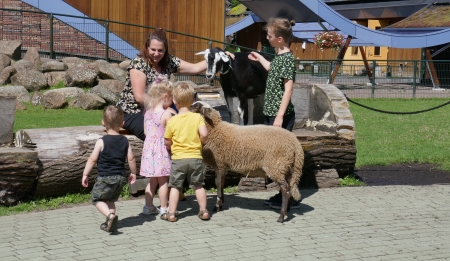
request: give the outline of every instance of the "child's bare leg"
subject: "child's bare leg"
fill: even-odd
[[[158,193],[160,201],[161,207],[162,208],[167,209],[169,195],[168,197],[168,183],[169,177],[158,177],[159,191]],[[173,213],[175,212],[170,212]]]
[[[102,201],[98,201],[95,206],[99,211],[101,213],[106,217],[107,216],[111,213],[115,214],[116,211],[114,202],[110,202],[108,201],[104,202]]]
[[[158,182],[158,179],[156,178],[149,178],[149,182],[146,187],[145,192],[145,205],[150,208],[151,207],[153,206],[153,202],[154,196]]]
[[[169,199],[169,213],[173,213],[173,216],[176,212],[177,206],[178,205],[179,195],[180,192],[179,191],[177,188],[172,187],[170,192]],[[171,216],[167,217],[170,218],[170,217]]]
[[[205,210],[206,210],[207,203],[206,192],[203,187],[195,187],[194,190],[199,206],[200,211]],[[209,217],[209,215],[208,213],[204,213],[203,216],[205,218]]]

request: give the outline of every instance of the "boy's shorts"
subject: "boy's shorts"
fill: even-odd
[[[117,201],[119,198],[123,188],[128,182],[127,178],[121,175],[114,175],[110,176],[97,176],[95,183],[92,190],[92,202],[95,206],[99,201],[104,202],[108,201],[113,202]]]
[[[205,174],[203,172],[203,164],[202,159],[180,159],[178,160],[172,160],[171,173],[168,186],[181,190],[183,187],[184,180],[187,178],[190,186],[190,188],[200,187],[204,186],[204,178]]]

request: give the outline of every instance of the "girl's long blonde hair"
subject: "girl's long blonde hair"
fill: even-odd
[[[147,92],[146,105],[146,110],[150,110],[156,107],[162,100],[165,94],[172,96],[173,86],[173,84],[168,80],[167,76],[163,75],[158,75],[155,80],[155,81],[151,83],[149,87]]]

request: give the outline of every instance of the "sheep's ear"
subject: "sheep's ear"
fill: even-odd
[[[211,113],[212,109],[207,107],[202,107],[201,110],[201,114],[204,116],[205,120],[212,120],[211,115]]]
[[[219,54],[221,58],[224,62],[228,62],[229,61],[229,57],[223,52],[221,52],[223,51],[219,52]]]

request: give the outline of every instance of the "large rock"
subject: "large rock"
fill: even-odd
[[[0,147],[0,204],[9,206],[17,204],[21,200],[34,194],[33,189],[42,168],[38,163],[38,152],[23,148]]]
[[[12,85],[18,85],[23,86],[29,91],[37,91],[43,88],[48,86],[47,79],[44,75],[44,74],[36,70],[29,70],[25,71],[20,71],[10,77]]]
[[[12,96],[0,96],[0,123],[1,121],[0,130],[0,144],[8,144],[12,143],[13,139],[13,130],[15,115],[16,97]]]
[[[45,72],[44,75],[47,79],[48,86],[54,86],[62,82],[64,83],[66,74],[66,71],[53,71],[49,72]]]
[[[61,60],[68,68],[69,69],[77,67],[83,67],[89,64],[89,62],[80,58],[76,57],[66,57]]]
[[[12,66],[8,66],[1,71],[0,76],[0,85],[3,85],[10,82],[10,77],[16,73],[17,72],[16,68]]]
[[[116,104],[119,99],[118,95],[115,94],[107,88],[101,85],[97,85],[88,91],[88,93],[96,94],[97,95],[104,99],[108,104]]]
[[[0,72],[5,68],[9,66],[10,66],[11,63],[11,59],[7,56],[3,54],[0,54]]]
[[[42,104],[43,99],[43,95],[39,92],[35,91],[32,96],[31,98],[31,102],[29,102],[33,105],[38,106],[36,105]]]
[[[98,86],[99,85],[104,86],[114,93],[115,95],[119,95],[123,90],[125,85],[125,81],[117,80],[99,80]]]
[[[63,95],[65,99],[75,98],[81,95],[82,94],[84,94],[84,90],[82,88],[76,87],[64,87],[66,88],[55,89],[44,92],[44,95],[48,93],[54,92],[59,93]]]
[[[67,103],[67,101],[63,94],[62,93],[54,92],[49,92],[45,94],[44,93],[42,103],[44,108],[47,109],[57,109],[61,108],[66,107]]]
[[[38,49],[34,47],[29,47],[23,58],[23,60],[27,60],[33,63],[38,70],[40,70],[41,66],[41,62],[39,54]]]
[[[38,70],[34,63],[28,60],[20,60],[11,65],[15,68],[16,68],[17,72],[20,72],[32,70]]]
[[[43,72],[60,71],[65,71],[69,68],[68,67],[65,63],[53,60],[51,60],[41,64],[41,71]]]
[[[119,68],[123,69],[121,70],[127,71],[127,69],[130,64],[131,60],[126,60],[124,61],[123,61],[119,64]]]
[[[88,87],[92,87],[97,78],[97,71],[93,68],[89,66],[79,66],[71,68],[70,69],[66,71],[65,80],[65,85],[68,86]]]
[[[91,110],[103,108],[106,104],[106,101],[102,98],[95,94],[87,93],[81,95],[74,99],[70,101],[69,106],[73,107],[80,108],[87,110]]]
[[[127,73],[123,70],[117,67],[112,66],[111,64],[103,60],[96,60],[95,63],[97,63],[99,67],[99,72],[98,74],[101,79],[113,79],[120,80],[124,81],[126,79]]]
[[[0,87],[0,95],[7,96],[15,96],[20,102],[24,102],[26,103],[30,102],[30,95],[26,88],[22,86],[2,86],[4,87]]]
[[[21,57],[21,55],[22,41],[18,40],[13,40],[11,41],[5,40],[1,41],[0,42],[0,54],[4,54],[8,56],[10,58],[14,60],[19,60]]]

